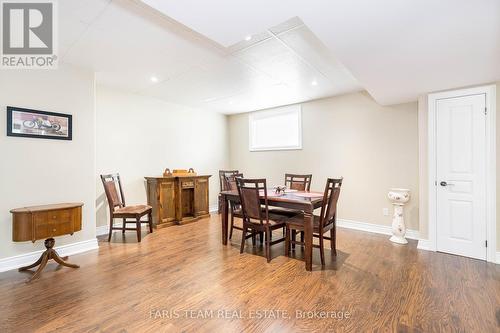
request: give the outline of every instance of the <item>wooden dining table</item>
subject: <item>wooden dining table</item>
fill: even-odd
[[[304,220],[304,252],[306,271],[312,271],[313,229],[313,211],[317,208],[321,207],[323,202],[323,193],[303,191],[288,192],[281,195],[277,195],[272,191],[268,191],[267,196],[268,206],[279,207],[297,210],[303,212]],[[229,217],[228,219],[229,205],[229,201],[239,201],[239,196],[236,189],[231,191],[221,191],[220,193],[222,200],[222,224],[222,244],[227,245],[228,241]],[[260,196],[262,205],[264,203],[264,192]]]

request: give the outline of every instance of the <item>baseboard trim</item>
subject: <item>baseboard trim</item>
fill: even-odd
[[[426,239],[420,239],[417,246],[417,249],[428,251],[434,251],[435,253],[435,249],[432,244],[430,240]]]
[[[96,227],[96,236],[107,235],[109,232],[109,226],[107,225],[103,225],[105,226],[100,226]],[[209,206],[209,213],[218,213],[218,205],[216,204],[214,205]],[[122,227],[122,223],[120,222],[115,222],[114,226],[120,228]]]
[[[340,227],[362,231],[380,234],[388,235],[392,235],[392,231],[390,226],[381,225],[357,221],[344,219],[337,219],[337,226]],[[405,236],[406,238],[415,240],[419,240],[419,231],[415,230],[408,229]]]
[[[31,264],[39,259],[40,255],[44,252],[44,250],[41,250],[1,259],[0,260],[0,272],[12,270],[24,266]],[[98,249],[98,243],[96,238],[88,240],[65,245],[57,246],[55,248],[61,257],[73,255],[93,250]]]
[[[96,236],[99,236],[108,234],[109,230],[109,226],[107,225],[103,225],[105,226],[100,226],[96,227]]]

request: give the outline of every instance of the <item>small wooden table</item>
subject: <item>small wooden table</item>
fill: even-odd
[[[309,198],[300,196],[300,193],[307,193],[304,191],[299,191],[277,196],[270,196],[268,193],[268,206],[272,206],[286,208],[303,211],[304,215],[304,240],[305,244],[304,251],[306,271],[312,271],[312,256],[313,234],[313,213],[314,209],[321,207],[323,200],[323,196],[311,197]],[[236,191],[224,191],[220,192],[222,199],[222,244],[227,246],[228,238],[228,200],[239,200],[238,192]],[[262,203],[264,203],[264,198],[261,196]]]
[[[36,240],[45,239],[45,244],[46,250],[36,262],[28,266],[19,268],[20,272],[40,265],[28,282],[38,278],[49,260],[52,259],[61,265],[73,268],[79,268],[79,266],[65,262],[67,257],[61,258],[53,248],[55,243],[54,237],[68,234],[72,235],[75,231],[80,231],[82,227],[82,209],[83,203],[64,203],[48,205],[27,207],[14,209],[10,211],[13,215],[13,242],[30,241],[35,242]]]

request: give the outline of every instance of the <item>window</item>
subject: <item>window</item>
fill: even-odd
[[[249,114],[249,151],[283,150],[302,149],[301,109],[301,105],[293,105],[270,110],[257,112]]]

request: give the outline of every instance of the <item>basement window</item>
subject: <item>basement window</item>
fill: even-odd
[[[254,112],[249,115],[249,150],[252,151],[291,150],[295,150],[302,149],[301,107],[301,105],[292,105],[264,111]]]

